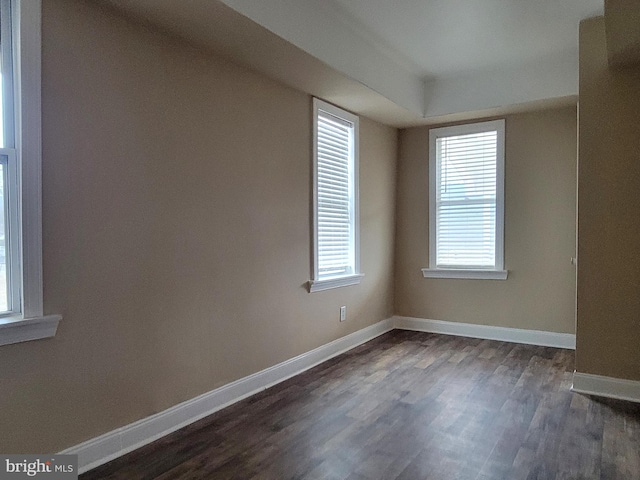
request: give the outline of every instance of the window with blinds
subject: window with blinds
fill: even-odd
[[[503,270],[504,128],[504,120],[459,126],[431,129],[430,137],[430,269],[473,270]]]
[[[357,157],[358,117],[319,100],[315,99],[314,104],[314,250],[314,280],[311,286],[331,288],[345,284],[340,279],[358,276],[357,242],[358,238],[357,203]]]

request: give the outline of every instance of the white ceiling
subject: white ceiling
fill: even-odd
[[[439,122],[576,102],[578,90],[578,30],[580,19],[603,14],[605,0],[94,0],[199,45],[213,49],[232,59],[299,89],[355,112],[398,127]]]
[[[334,4],[356,29],[366,33],[381,48],[396,55],[422,76],[449,76],[480,69],[501,67],[538,61],[570,52],[577,55],[578,45],[578,25],[582,19],[603,14],[604,0],[355,0],[324,0]]]

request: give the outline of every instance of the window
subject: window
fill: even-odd
[[[61,316],[57,315],[43,316],[42,283],[41,161],[41,107],[40,90],[41,36],[40,32],[41,0],[0,0],[0,196],[0,345],[54,336]]]
[[[359,272],[358,239],[358,117],[317,99],[314,99],[314,179],[313,194],[314,232],[313,278],[310,284],[310,292],[323,290],[360,283],[362,276]]]
[[[423,269],[424,277],[507,279],[507,273],[504,268],[504,120],[500,120],[452,127],[430,129],[429,179],[429,268]]]

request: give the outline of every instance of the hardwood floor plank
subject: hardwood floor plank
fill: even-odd
[[[640,479],[640,405],[617,401],[604,401],[570,392],[573,351],[418,332],[393,331],[118,459],[81,476],[82,480],[115,479],[163,480],[194,479],[306,479],[367,480],[390,479],[485,480]]]

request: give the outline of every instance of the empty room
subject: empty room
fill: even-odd
[[[167,479],[467,479],[471,480],[640,479],[640,4],[633,0],[396,0],[0,0],[0,198],[0,478]]]

